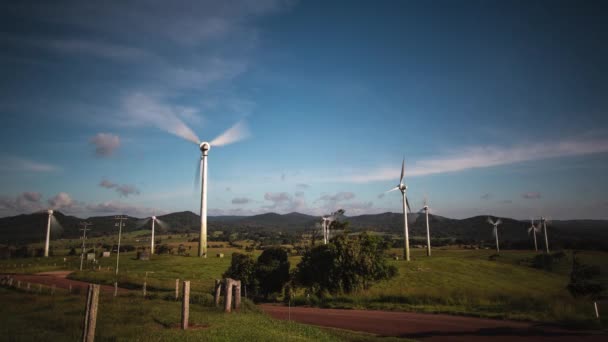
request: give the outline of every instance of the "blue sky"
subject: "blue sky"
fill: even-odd
[[[409,201],[418,209],[426,193],[436,214],[457,218],[488,214],[525,219],[543,214],[556,219],[608,218],[608,95],[608,6],[602,1],[246,1],[164,1],[70,2],[26,1],[0,5],[0,144],[0,216],[14,215],[50,207],[82,217],[123,213],[139,216],[185,210],[197,211],[200,199],[192,185],[200,152],[192,140],[212,140],[235,125],[242,140],[223,146],[212,146],[209,156],[209,211],[213,215],[301,212],[318,215],[345,207],[347,215],[402,210],[398,193],[382,194],[397,184],[401,160],[405,156]]]

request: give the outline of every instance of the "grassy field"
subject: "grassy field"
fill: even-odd
[[[447,248],[443,250],[435,250],[429,259],[422,250],[414,250],[411,262],[391,261],[399,270],[399,275],[395,278],[375,284],[372,288],[345,296],[329,296],[322,298],[299,296],[296,301],[300,304],[311,302],[319,306],[339,308],[360,308],[445,313],[486,317],[559,323],[571,325],[596,326],[592,303],[585,300],[576,300],[571,297],[566,288],[568,282],[571,262],[571,252],[555,266],[551,272],[530,267],[525,261],[533,257],[536,253],[525,251],[501,251],[501,255],[494,260],[488,258],[495,253],[491,250],[463,250]],[[608,254],[599,252],[585,252],[578,255],[584,263],[599,265],[602,270],[602,282],[608,287]]]
[[[494,250],[466,250],[451,248],[434,249],[432,258],[427,258],[423,249],[413,249],[411,262],[390,260],[399,270],[399,275],[391,280],[379,282],[367,290],[343,296],[305,296],[303,291],[299,291],[295,301],[297,305],[314,305],[339,308],[360,308],[444,313],[590,326],[594,313],[592,305],[588,300],[574,300],[566,290],[571,264],[571,253],[567,252],[565,257],[549,271],[532,268],[526,261],[536,254],[530,251],[504,251],[494,260],[489,260]],[[192,290],[197,295],[208,296],[214,283],[229,266],[231,253],[245,251],[234,248],[220,248],[209,248],[209,258],[203,259],[191,256],[156,255],[149,261],[136,260],[134,252],[121,254],[118,281],[121,287],[140,289],[145,280],[154,298],[170,297],[175,287],[175,279],[191,280]],[[0,261],[0,272],[33,273],[42,271],[63,269],[78,270],[79,257],[55,256],[47,260],[34,258]],[[113,254],[111,258],[101,258],[96,266],[101,266],[101,270],[93,269],[93,265],[88,265],[84,271],[72,273],[71,278],[111,285],[116,279],[114,272],[116,258]],[[601,268],[604,286],[608,287],[608,253],[596,252],[584,252],[578,255],[584,263],[597,265]],[[162,240],[175,244],[186,243],[187,238],[180,236],[167,237],[163,235]],[[135,232],[127,236],[126,241],[134,242],[142,233]],[[289,258],[294,268],[300,257],[294,256]],[[226,243],[214,242],[209,245],[229,245]],[[224,253],[224,258],[214,257],[219,253]],[[401,254],[400,248],[390,252]]]
[[[151,300],[133,296],[120,296],[115,298],[102,293],[100,299],[96,332],[96,341],[115,341],[119,340],[140,341],[294,341],[402,341],[404,339],[381,338],[368,334],[356,333],[334,329],[324,329],[292,322],[275,320],[257,310],[249,301],[240,313],[225,314],[218,309],[197,304],[190,304],[190,324],[194,327],[187,331],[179,330],[181,304],[175,301]],[[0,326],[0,340],[13,341],[78,341],[81,335],[85,301],[85,296],[57,293],[53,296],[46,294],[30,294],[12,289],[0,288],[0,318],[3,322]]]

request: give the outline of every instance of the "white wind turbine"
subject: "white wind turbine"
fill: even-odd
[[[502,222],[502,220],[500,218],[495,221],[493,221],[493,219],[489,217],[488,216],[487,222],[493,225],[493,235],[495,236],[496,242],[496,246],[497,254],[499,254],[499,247],[498,228],[498,224],[499,226]]]
[[[154,215],[150,217],[145,219],[140,225],[137,225],[140,227],[146,225],[150,220],[151,222],[151,246],[150,253],[151,255],[155,254],[155,223],[165,229],[167,227],[166,223],[158,218]]]
[[[386,192],[391,192],[396,190],[400,190],[402,194],[403,200],[404,229],[404,256],[407,261],[410,261],[409,238],[408,224],[407,213],[411,211],[410,208],[406,193],[408,187],[404,183],[404,159],[403,159],[401,172],[400,181],[399,185],[392,189]]]
[[[335,221],[337,221],[339,216],[343,215],[345,211],[342,209],[340,209],[336,211],[327,216],[324,217],[324,221],[326,228],[325,227],[326,237],[326,241],[330,241],[330,232],[331,224]]]
[[[430,211],[430,207],[428,205],[428,201],[426,196],[425,195],[424,201],[424,205],[420,212],[425,214],[426,222],[427,242],[427,256],[431,256],[431,246],[430,235],[429,222],[429,218],[428,216]]]
[[[322,216],[322,224],[323,232],[324,244],[327,244],[328,240],[328,227],[329,215],[325,215],[327,216]]]
[[[201,193],[200,216],[200,233],[198,253],[198,257],[207,257],[207,174],[208,170],[207,161],[207,157],[211,146],[224,146],[245,139],[250,135],[246,125],[242,120],[236,124],[210,142],[200,141],[196,138],[201,153],[198,176],[201,180]]]
[[[57,228],[62,229],[61,225],[55,217],[54,215],[54,211],[51,209],[49,209],[45,211],[41,211],[38,213],[46,213],[48,216],[46,228],[46,235],[44,253],[44,257],[48,257],[49,255],[50,240],[51,230],[51,226],[55,227],[55,231]]]
[[[533,218],[531,221],[531,225],[528,229],[528,234],[532,234],[534,243],[535,251],[538,252],[537,242],[536,233],[541,231],[540,226],[537,227],[534,223],[534,222]]]
[[[549,219],[545,217],[541,217],[540,220],[544,234],[545,242],[545,253],[547,254],[551,253],[549,251],[548,237],[547,228],[547,224],[551,222],[550,221]]]

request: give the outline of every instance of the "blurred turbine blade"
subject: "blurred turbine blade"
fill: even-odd
[[[147,218],[143,219],[136,221],[136,228],[140,228],[146,225],[151,219],[152,218]]]
[[[193,189],[194,194],[198,194],[200,191],[200,182],[201,174],[200,176],[201,170],[202,159],[200,156],[197,161],[196,171],[194,176]]]
[[[411,209],[409,203],[409,201],[406,196],[406,204],[408,212],[412,213],[411,212]]]
[[[61,236],[62,233],[64,229],[60,223],[54,215],[51,215],[51,235],[56,236]]]
[[[404,183],[403,182],[404,176],[404,159],[403,157],[402,166],[400,180],[400,184]]]
[[[397,190],[399,190],[399,186],[396,187],[391,189],[385,192],[386,193],[391,192]]]
[[[495,223],[492,218],[488,217],[487,220],[487,222],[493,225],[495,224]]]
[[[502,224],[502,220],[500,218],[494,223],[497,225]]]
[[[249,137],[250,135],[249,129],[244,121],[239,121],[233,126],[217,137],[210,142],[211,146],[223,146],[243,140]]]

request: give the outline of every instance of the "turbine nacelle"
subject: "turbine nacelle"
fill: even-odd
[[[156,221],[156,216],[152,216],[152,220]]]
[[[54,211],[52,209],[48,209],[50,210],[47,210],[47,214],[49,215],[53,215]]]
[[[201,151],[202,155],[207,156],[211,146],[210,143],[206,142],[201,142],[199,146],[199,147]]]
[[[408,188],[407,185],[406,185],[402,183],[400,184],[399,184],[398,188],[403,192],[405,192],[407,189]]]

